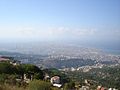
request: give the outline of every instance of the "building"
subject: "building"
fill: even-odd
[[[10,59],[2,57],[0,57],[0,62],[6,62],[10,60]]]
[[[50,82],[51,82],[53,86],[60,88],[62,85],[61,83],[60,85],[60,77],[59,76],[55,76],[51,78]]]
[[[55,76],[51,78],[50,82],[53,84],[59,84],[60,82],[60,77],[59,76]]]
[[[46,73],[45,72],[44,80],[50,80],[50,76]]]
[[[78,90],[90,90],[88,86],[83,86]]]

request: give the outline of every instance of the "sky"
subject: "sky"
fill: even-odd
[[[42,41],[57,41],[59,40],[64,41],[91,42],[96,43],[100,42],[104,43],[113,42],[119,46],[120,46],[120,0],[0,0],[0,41],[3,42],[13,42]]]

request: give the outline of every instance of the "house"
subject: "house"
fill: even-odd
[[[78,90],[90,90],[89,87],[90,86],[83,86]]]
[[[28,83],[33,80],[33,75],[31,74],[24,74],[24,82]]]
[[[49,80],[50,78],[50,76],[46,73],[45,72],[44,80]]]
[[[97,90],[101,90],[102,86],[98,86],[97,89]]]
[[[97,90],[107,90],[105,87],[99,86],[98,85]]]
[[[60,87],[63,85],[61,84],[53,84],[53,86],[61,88]]]
[[[89,86],[90,86],[90,80],[85,79],[85,84]]]
[[[15,66],[18,65],[20,65],[21,62],[16,60],[11,60],[10,63],[11,64]]]
[[[117,90],[119,89],[112,88],[107,89],[110,90]]]
[[[10,59],[2,57],[0,57],[0,62],[6,62],[10,60]]]
[[[53,85],[54,86],[59,88],[63,85],[61,84],[60,83],[60,77],[59,76],[55,76],[53,77],[52,77],[50,81]]]
[[[102,90],[106,90],[103,86],[101,89]]]
[[[59,84],[60,82],[60,77],[59,76],[55,76],[51,78],[50,82],[53,84]]]
[[[13,57],[1,56],[0,58],[0,62],[8,62],[13,65],[16,66],[14,65],[19,65],[20,63],[20,61],[14,60],[14,58]]]

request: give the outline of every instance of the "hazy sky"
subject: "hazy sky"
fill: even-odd
[[[120,44],[120,0],[0,0],[0,41],[8,42],[9,40],[10,42],[17,41],[38,41],[65,40],[90,41],[88,42],[99,41],[104,41],[102,42],[109,41],[114,41]]]

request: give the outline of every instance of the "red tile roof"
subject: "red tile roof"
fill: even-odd
[[[0,57],[0,61],[9,61],[9,59]]]

